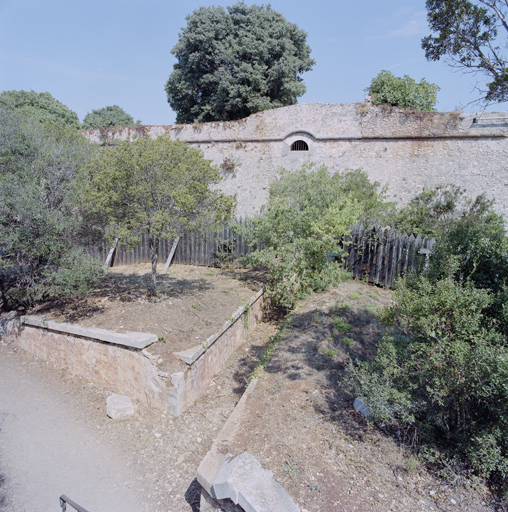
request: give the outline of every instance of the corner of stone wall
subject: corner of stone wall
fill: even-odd
[[[167,408],[170,413],[175,416],[179,416],[183,412],[185,403],[185,372],[177,372],[170,375],[172,387],[168,388],[166,396],[164,398],[164,402],[167,404]]]
[[[15,337],[19,335],[21,328],[21,314],[16,311],[11,311],[0,320],[0,340],[9,343],[14,341]]]

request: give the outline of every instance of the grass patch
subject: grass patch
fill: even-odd
[[[349,297],[354,300],[356,300],[360,298],[360,294],[356,292],[351,292],[350,294],[349,292]]]
[[[278,332],[271,337],[263,354],[258,362],[254,368],[252,373],[247,380],[248,380],[249,384],[254,378],[259,378],[267,368],[270,360],[276,348],[283,338],[285,331],[289,324],[291,319],[291,313],[283,322],[278,325]]]
[[[292,479],[296,479],[298,476],[298,466],[296,462],[291,458],[287,459],[289,460],[284,461],[282,465],[277,468],[280,471],[285,473]]]
[[[342,340],[345,345],[349,348],[350,348],[354,345],[355,341],[354,339],[348,337],[344,337]]]
[[[325,355],[330,357],[333,358],[337,356],[338,352],[336,349],[331,348],[324,350],[324,352],[323,352]]]
[[[339,331],[344,333],[348,332],[350,328],[350,324],[344,322],[342,318],[340,317],[334,317],[333,322],[335,328]]]

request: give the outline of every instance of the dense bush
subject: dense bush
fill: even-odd
[[[492,204],[480,196],[470,201],[459,189],[440,187],[421,195],[399,212],[399,223],[436,236],[437,245],[428,265],[398,282],[394,304],[386,318],[393,326],[380,343],[376,357],[370,362],[352,363],[349,368],[352,385],[372,409],[372,419],[387,424],[403,425],[417,430],[423,446],[440,450],[450,459],[460,460],[485,476],[495,475],[508,476],[508,313],[506,305],[508,297],[508,259],[506,253],[506,236],[503,219],[493,211]]]
[[[383,70],[377,76],[373,78],[370,85],[365,90],[371,97],[374,104],[382,104],[412,109],[418,111],[436,111],[435,106],[437,102],[437,93],[440,89],[437,85],[429,83],[424,78],[418,83],[406,74],[404,77],[396,77],[390,71]]]
[[[77,114],[62,103],[54,98],[49,92],[38,93],[34,91],[12,90],[10,91],[4,91],[0,93],[0,107],[14,109],[17,113],[26,115],[43,123],[56,123],[69,125],[75,128],[79,128],[79,119]]]
[[[267,267],[270,284],[268,291],[275,303],[290,308],[302,297],[309,292],[320,290],[346,276],[338,263],[329,261],[327,254],[340,254],[341,250],[337,246],[338,242],[362,216],[376,217],[386,204],[378,190],[380,184],[370,183],[363,171],[351,171],[344,174],[330,174],[326,167],[312,167],[308,166],[294,172],[282,171],[278,180],[271,184],[268,202],[259,216],[240,226],[252,246],[257,247],[262,244],[263,249],[254,251],[248,258],[249,263],[263,264]]]
[[[91,144],[72,127],[61,124],[43,124],[38,118],[28,117],[12,109],[0,107],[0,308],[8,309],[20,306],[29,306],[39,299],[61,294],[65,295],[80,294],[88,288],[96,276],[97,266],[81,248],[81,238],[86,225],[76,206],[76,176],[78,171],[89,159],[94,150]]]
[[[135,121],[134,118],[117,105],[113,105],[98,109],[95,109],[85,115],[82,125],[81,124],[82,129],[108,128],[115,126],[120,126],[133,127],[141,124],[141,121]]]
[[[505,338],[494,326],[485,326],[485,316],[493,299],[487,291],[478,289],[469,284],[462,286],[452,279],[447,278],[432,282],[426,278],[422,278],[411,286],[404,284],[396,291],[396,304],[390,313],[398,328],[385,336],[379,346],[376,358],[370,362],[351,364],[349,370],[358,392],[365,396],[366,403],[373,408],[372,419],[385,423],[412,425],[416,428],[423,443],[439,447],[451,458],[458,456],[467,461],[483,475],[488,476],[495,470],[505,477],[508,473],[508,352]]]

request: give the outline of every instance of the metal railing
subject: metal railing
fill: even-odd
[[[78,512],[88,512],[86,509],[76,503],[65,495],[61,495],[63,496],[60,496],[60,505],[62,509],[62,512],[66,512],[67,508],[67,504],[71,506]]]

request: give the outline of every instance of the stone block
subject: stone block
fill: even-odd
[[[134,414],[135,410],[134,405],[129,397],[122,395],[113,394],[107,397],[107,415],[113,419],[119,419],[127,417]]]
[[[366,418],[368,418],[371,413],[371,408],[365,405],[365,404],[362,398],[358,397],[354,400],[353,406],[355,410],[359,412]]]

